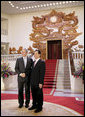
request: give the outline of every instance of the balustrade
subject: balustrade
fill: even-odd
[[[75,59],[84,59],[84,52],[72,52],[72,58]]]
[[[20,54],[10,54],[8,55],[1,55],[1,60],[9,60],[7,61],[11,60],[12,61],[18,59],[16,58],[23,56]],[[28,57],[32,57],[32,55],[30,54],[28,54]]]

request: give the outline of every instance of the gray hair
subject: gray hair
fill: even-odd
[[[28,52],[29,51],[25,48],[21,50],[25,50],[27,54]]]

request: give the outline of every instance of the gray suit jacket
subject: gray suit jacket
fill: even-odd
[[[18,75],[18,78],[20,73],[25,73],[26,75],[26,77],[30,77],[31,72],[32,68],[31,69],[32,65],[32,61],[33,63],[32,59],[27,57],[27,63],[25,68],[23,57],[21,57],[17,59],[15,67],[15,70]]]

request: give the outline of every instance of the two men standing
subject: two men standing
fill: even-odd
[[[30,97],[30,83],[31,85],[32,96],[33,100],[32,107],[29,108],[29,110],[37,109],[35,110],[35,114],[36,113],[41,111],[42,110],[43,100],[43,86],[45,71],[45,62],[40,59],[41,53],[39,50],[37,50],[34,52],[34,56],[36,61],[34,62],[33,63],[32,59],[28,58],[27,55],[27,51],[28,50],[24,49],[22,51],[22,57],[17,59],[15,67],[15,70],[18,74],[18,96],[19,108],[22,108],[23,106],[24,101],[23,94],[23,89],[25,85],[25,99],[26,99],[25,103],[25,107],[27,108],[29,107]]]

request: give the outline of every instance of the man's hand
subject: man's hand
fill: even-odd
[[[25,77],[25,73],[23,73],[22,77]]]
[[[39,88],[41,89],[43,85],[41,84],[39,84]]]
[[[24,78],[25,77],[25,73],[21,73],[20,76]]]

